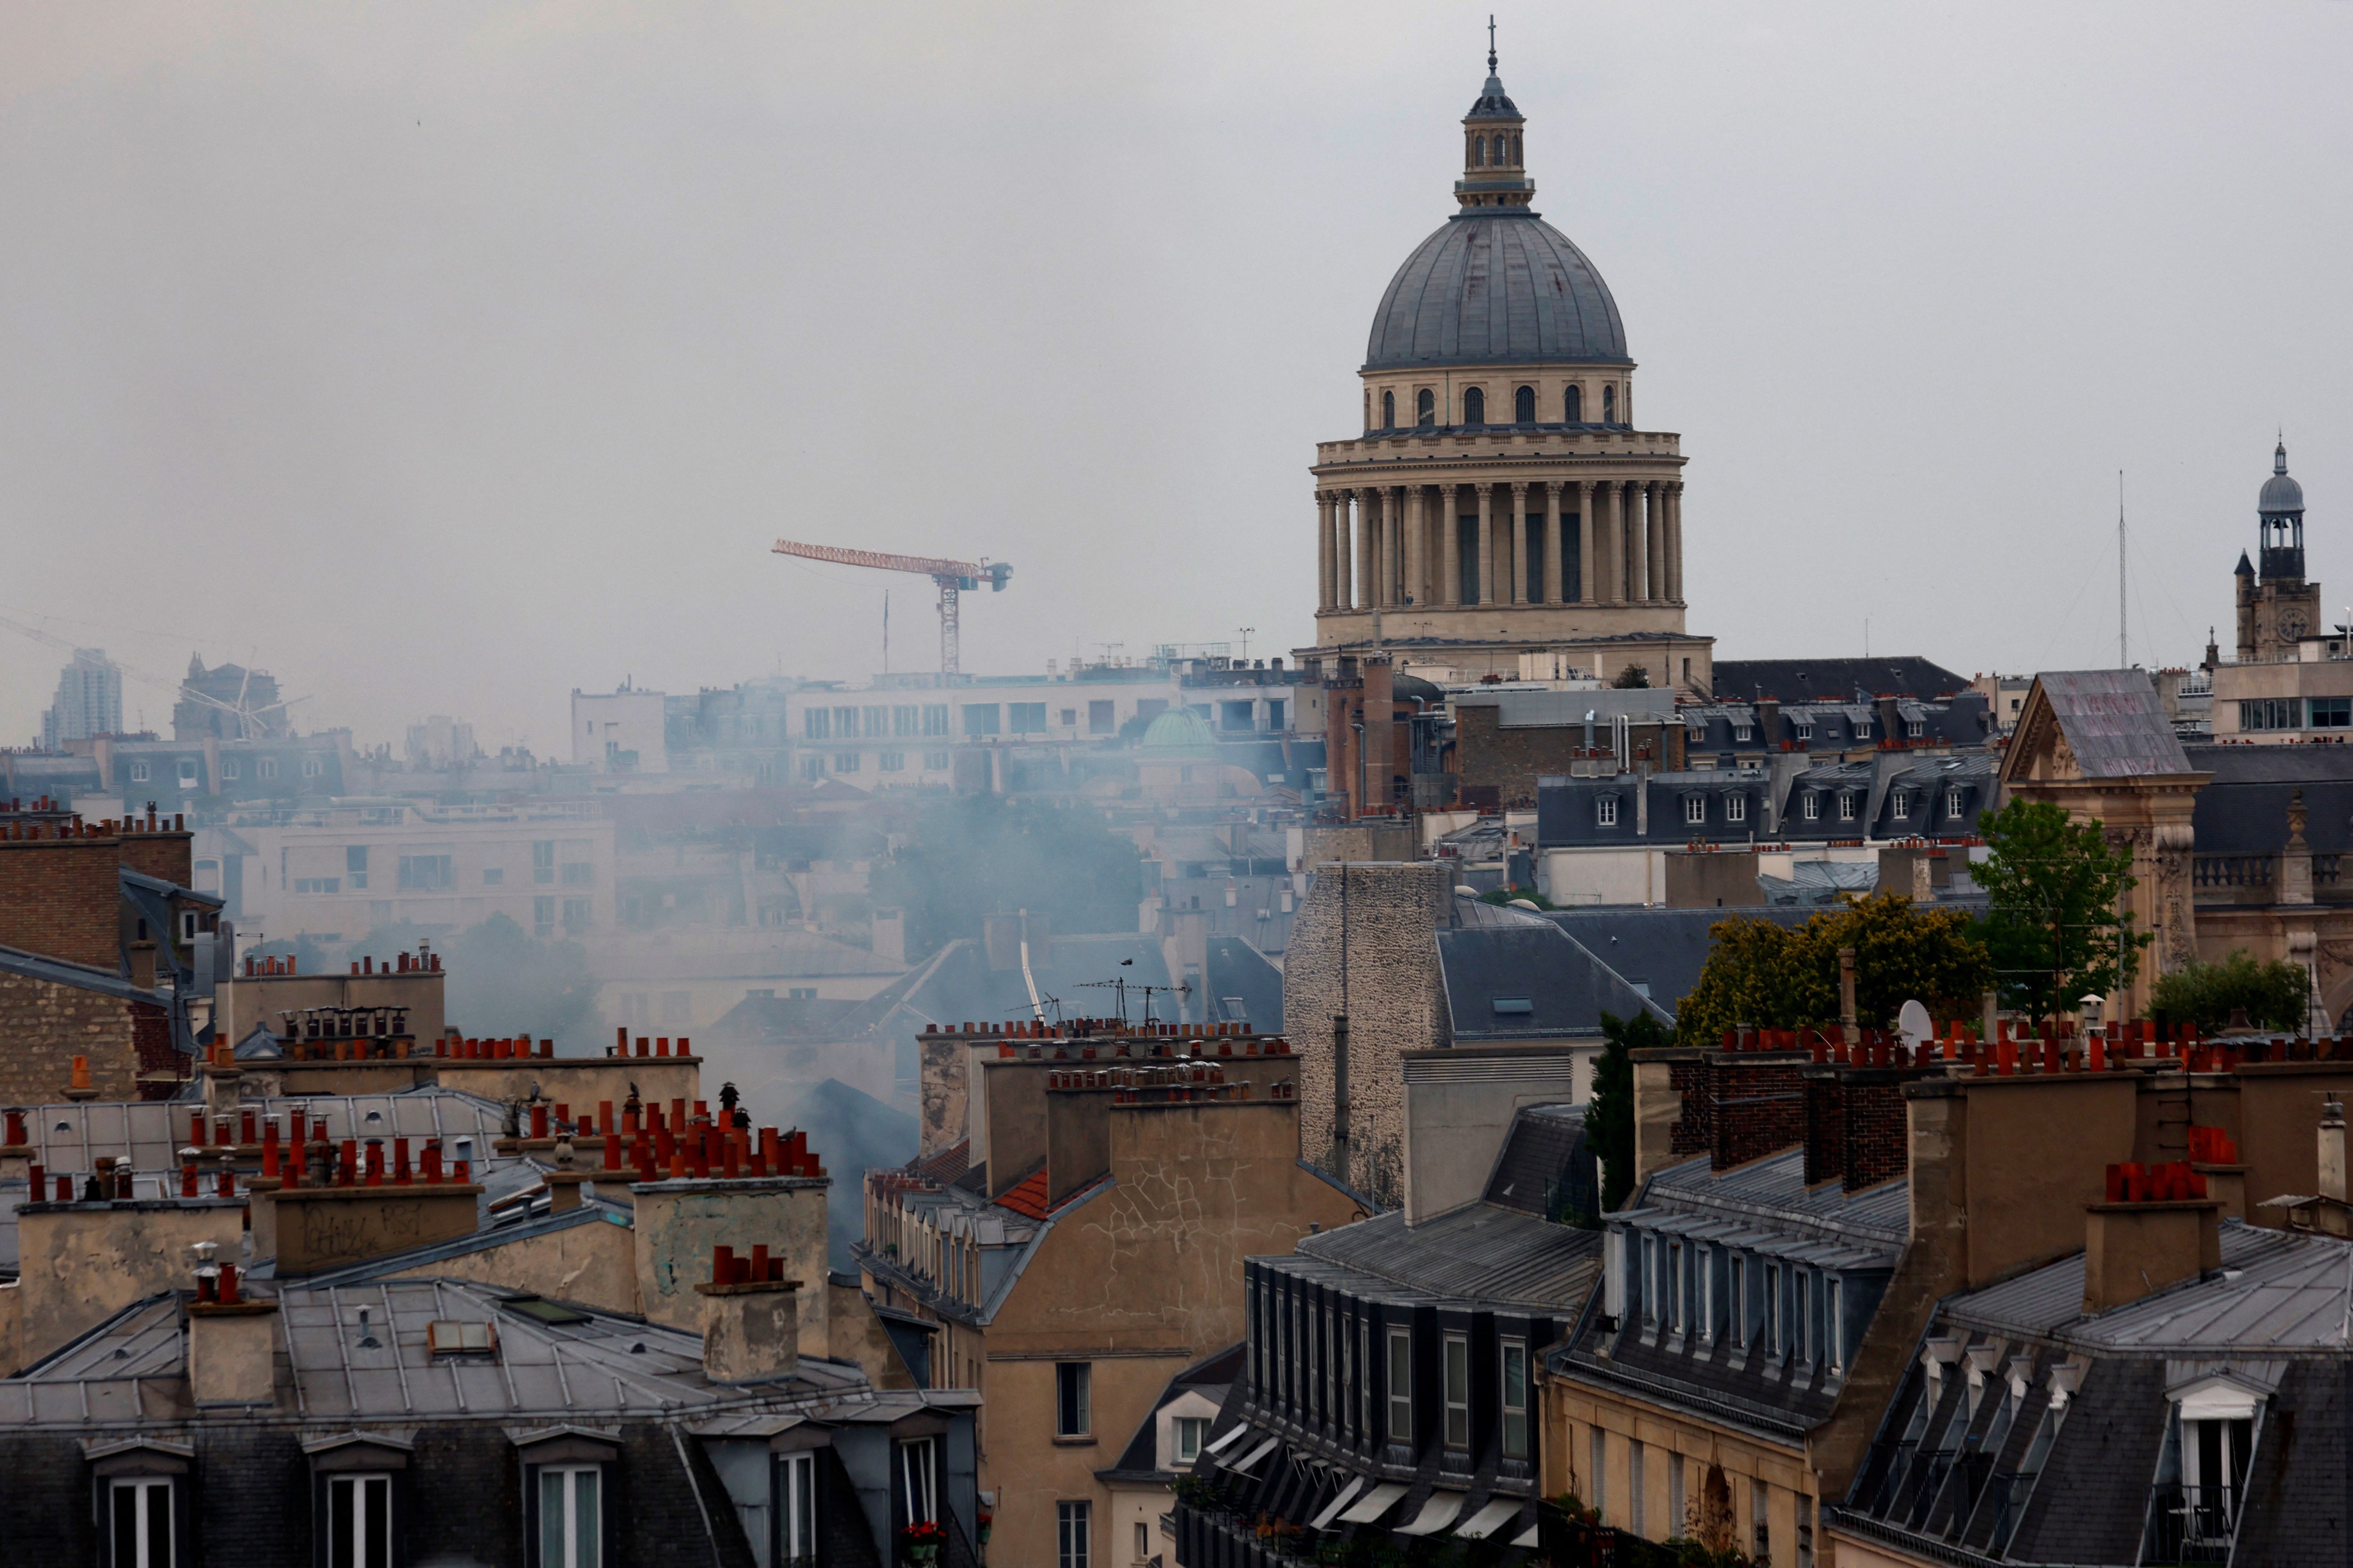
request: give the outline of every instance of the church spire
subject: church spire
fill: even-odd
[[[1534,184],[1525,174],[1524,153],[1524,119],[1499,80],[1493,19],[1491,14],[1487,77],[1480,96],[1463,120],[1465,161],[1463,175],[1454,185],[1459,203],[1466,209],[1506,207],[1525,208],[1534,195]]]

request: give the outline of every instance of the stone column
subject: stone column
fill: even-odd
[[[1643,603],[1649,598],[1646,567],[1647,558],[1644,521],[1641,512],[1641,487],[1639,481],[1627,480],[1621,483],[1621,513],[1624,522],[1624,542],[1626,568],[1625,591],[1627,600],[1631,603]]]
[[[1451,607],[1460,607],[1463,602],[1461,566],[1460,531],[1457,510],[1461,503],[1461,486],[1451,484],[1440,487],[1439,494],[1441,510],[1439,531],[1440,567],[1444,587],[1444,604]]]
[[[1579,527],[1580,572],[1578,603],[1588,604],[1599,602],[1601,579],[1598,555],[1598,542],[1600,531],[1596,514],[1597,499],[1594,483],[1587,479],[1573,481]]]
[[[1319,607],[1326,611],[1335,607],[1334,585],[1335,560],[1333,534],[1333,505],[1328,492],[1318,491],[1315,496],[1317,510]]]
[[[1647,574],[1648,598],[1656,603],[1671,598],[1667,568],[1667,531],[1665,524],[1665,506],[1666,486],[1662,482],[1653,481],[1645,485],[1647,539]]]
[[[1564,600],[1564,543],[1561,510],[1561,484],[1546,481],[1544,485],[1546,500],[1544,583],[1544,602],[1557,605]]]
[[[1479,579],[1477,603],[1485,605],[1495,603],[1493,570],[1494,554],[1492,509],[1494,486],[1482,480],[1475,485],[1478,500],[1478,521],[1476,565]]]
[[[1620,480],[1604,480],[1598,486],[1597,503],[1608,515],[1603,529],[1605,545],[1606,602],[1614,605],[1626,604],[1628,595],[1624,488]]]
[[[1683,543],[1680,504],[1683,486],[1680,480],[1666,486],[1669,598],[1679,605],[1684,602]]]
[[[1342,490],[1332,491],[1334,532],[1335,558],[1335,608],[1345,609],[1351,607],[1354,574],[1348,511],[1348,492]]]
[[[1512,549],[1511,574],[1512,588],[1510,602],[1515,605],[1527,604],[1527,575],[1526,562],[1528,543],[1526,502],[1529,485],[1526,481],[1514,481],[1511,486],[1514,508],[1511,532]]]
[[[1401,604],[1404,596],[1403,574],[1403,487],[1384,487],[1382,513],[1383,533],[1383,604],[1392,606]]]
[[[1372,518],[1372,490],[1343,491],[1356,500],[1356,541],[1357,554],[1356,605],[1360,608],[1370,608],[1376,605],[1375,589],[1377,567],[1377,547]]]
[[[1417,606],[1429,604],[1427,561],[1428,551],[1426,487],[1416,484],[1407,489],[1405,555],[1406,561],[1406,592]]]

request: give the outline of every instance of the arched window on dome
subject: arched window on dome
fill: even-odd
[[[1511,162],[1514,166],[1518,166],[1524,162],[1522,150],[1523,141],[1521,134],[1515,132],[1511,138]]]
[[[1396,426],[1395,395],[1393,391],[1385,391],[1382,395],[1381,402],[1382,411],[1382,427],[1394,429]]]
[[[1463,421],[1466,425],[1480,426],[1486,424],[1483,391],[1476,386],[1464,391],[1462,406]]]
[[[1564,395],[1564,418],[1566,423],[1577,424],[1583,422],[1581,388],[1578,384],[1572,383],[1567,385]]]
[[[1514,392],[1514,422],[1523,425],[1530,425],[1536,422],[1536,395],[1533,386],[1522,385]]]
[[[1427,427],[1435,425],[1434,395],[1430,389],[1425,388],[1418,391],[1416,407],[1417,426]]]
[[[1616,402],[1616,389],[1614,384],[1605,384],[1602,394],[1602,423],[1612,424],[1617,421]]]

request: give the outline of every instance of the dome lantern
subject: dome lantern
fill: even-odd
[[[1525,207],[1532,199],[1535,186],[1525,172],[1524,119],[1499,81],[1492,18],[1487,78],[1469,113],[1464,116],[1464,172],[1454,186],[1457,198],[1463,208],[1508,206]]]

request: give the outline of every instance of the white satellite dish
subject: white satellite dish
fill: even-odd
[[[1915,1049],[1923,1043],[1934,1038],[1934,1024],[1928,1011],[1922,1003],[1915,999],[1906,1001],[1899,1012],[1898,1026],[1907,1048]]]

